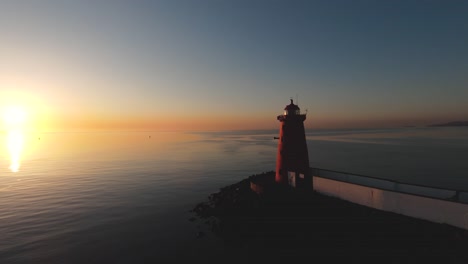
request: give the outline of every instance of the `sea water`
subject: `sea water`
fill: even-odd
[[[190,219],[192,215],[189,211],[210,194],[229,184],[235,183],[253,174],[274,170],[275,166],[278,130],[263,130],[259,131],[151,132],[28,133],[19,131],[8,131],[0,135],[0,263],[160,263],[215,260],[221,258],[226,263],[243,261],[243,253],[224,244],[221,239],[203,229],[204,224]],[[359,130],[308,130],[306,134],[311,167],[348,172],[431,186],[468,190],[468,128],[432,127],[428,128],[373,129]]]

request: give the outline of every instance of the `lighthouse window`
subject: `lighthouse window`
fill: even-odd
[[[297,173],[288,171],[288,182],[290,186],[295,187],[296,187],[296,174]]]

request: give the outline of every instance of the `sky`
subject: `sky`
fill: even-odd
[[[292,97],[304,113],[307,109],[306,128],[316,129],[390,127],[422,125],[468,119],[468,5],[468,1],[359,1],[309,1],[201,0],[197,1],[85,0],[81,1],[61,0],[0,0],[0,109],[17,106],[25,110],[30,128],[46,131],[92,129],[182,130],[271,129],[280,127],[276,119]]]

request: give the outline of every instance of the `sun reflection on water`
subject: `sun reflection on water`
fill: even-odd
[[[21,156],[23,152],[25,138],[23,132],[27,127],[28,119],[28,111],[26,111],[26,108],[20,105],[11,105],[3,107],[3,125],[6,132],[6,145],[9,157],[10,157],[10,164],[9,169],[13,172],[18,172],[20,167],[21,162]]]
[[[9,169],[13,172],[18,172],[20,167],[21,155],[24,145],[24,135],[22,131],[20,130],[11,130],[7,132],[6,140],[6,144],[10,158],[10,164]]]

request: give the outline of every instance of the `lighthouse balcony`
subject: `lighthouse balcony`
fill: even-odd
[[[300,114],[296,115],[279,115],[277,116],[277,120],[281,121],[290,120],[299,120],[304,121],[306,118],[306,114]]]

